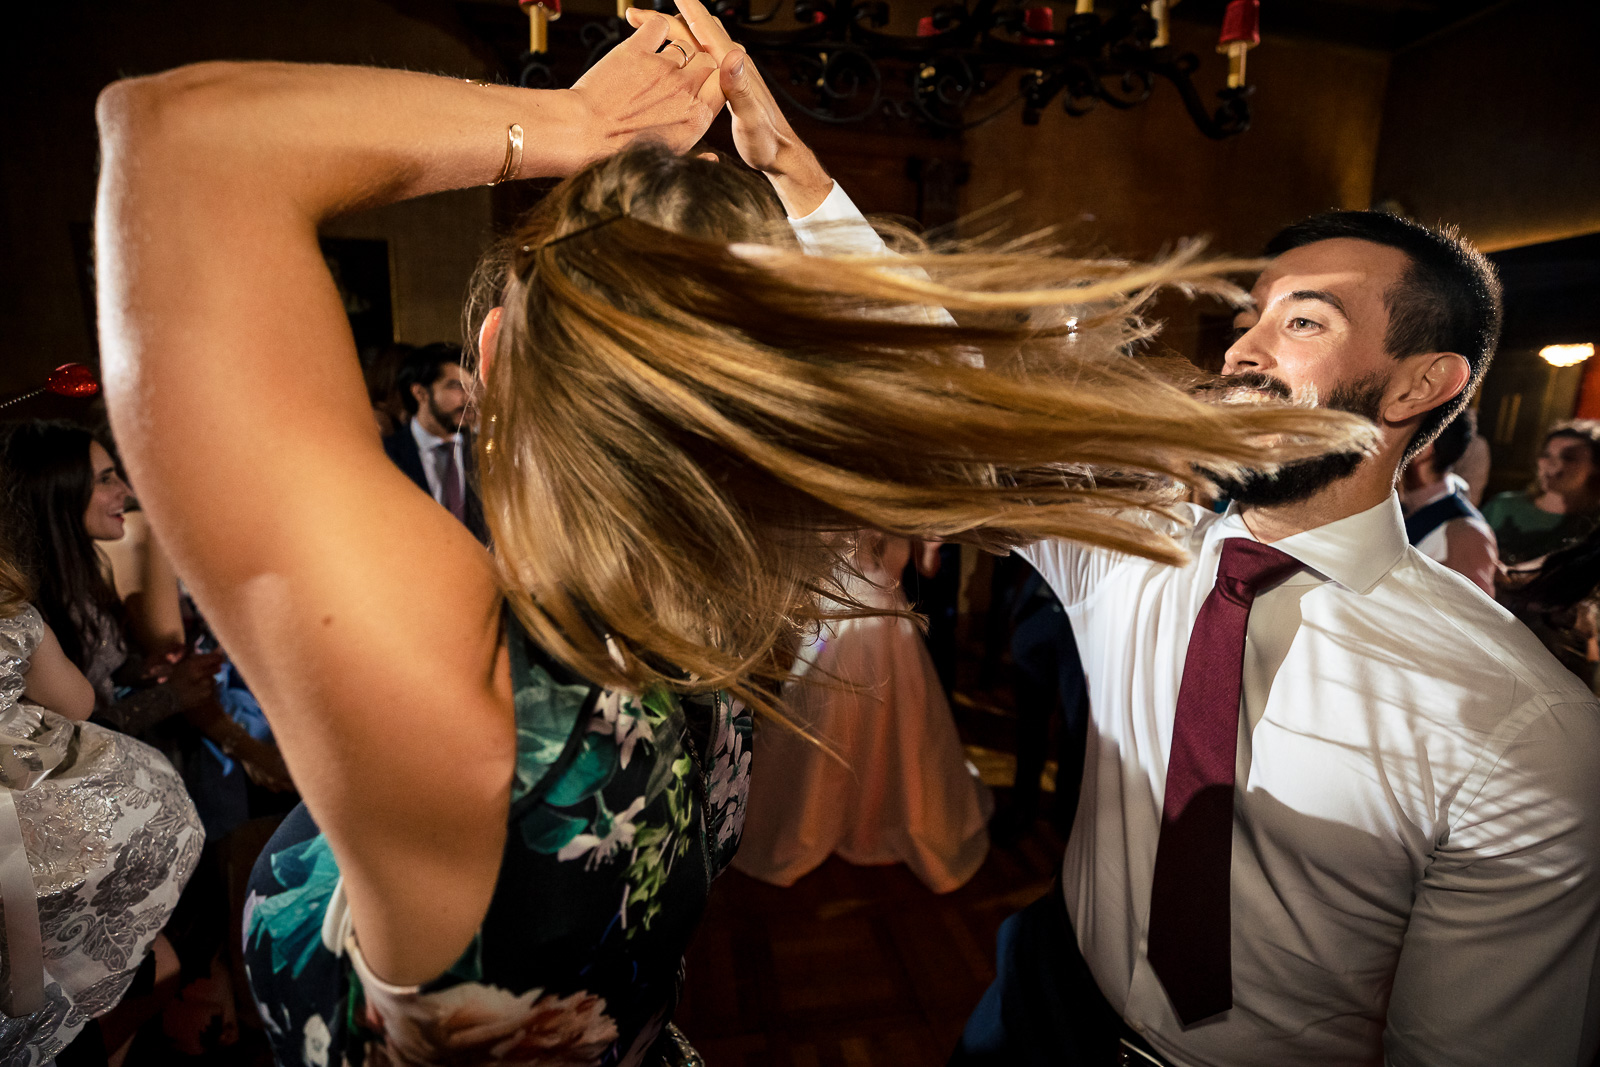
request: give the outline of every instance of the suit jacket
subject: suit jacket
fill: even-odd
[[[405,424],[383,440],[383,446],[390,459],[426,494],[432,496],[417,442],[409,424]],[[464,497],[465,524],[476,539],[487,545],[489,539],[481,502],[476,490],[473,437],[469,429],[462,428],[463,466],[465,476]]]

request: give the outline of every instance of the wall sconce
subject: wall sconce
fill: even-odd
[[[1595,353],[1595,345],[1591,343],[1559,344],[1546,346],[1540,349],[1539,356],[1553,367],[1562,368],[1577,365],[1592,357]]]

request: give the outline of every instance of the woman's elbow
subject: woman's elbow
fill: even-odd
[[[97,97],[95,112],[103,156],[109,162],[132,151],[136,153],[158,145],[170,148],[173,138],[196,126],[195,119],[202,119],[218,98],[213,91],[233,80],[242,64],[220,61],[194,64],[155,74],[121,79],[106,86]]]

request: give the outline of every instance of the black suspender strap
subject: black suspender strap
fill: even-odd
[[[1455,519],[1477,516],[1478,512],[1460,492],[1453,492],[1448,495],[1420,509],[1405,519],[1405,527],[1408,541],[1413,547],[1445,523]]]

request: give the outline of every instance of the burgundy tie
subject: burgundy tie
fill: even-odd
[[[441,463],[439,467],[442,503],[458,520],[465,521],[464,499],[462,483],[455,457],[456,443],[447,441],[435,446]]]
[[[1232,1005],[1231,973],[1230,872],[1236,754],[1246,625],[1257,592],[1295,573],[1303,564],[1282,552],[1246,538],[1224,540],[1215,585],[1203,603],[1189,643],[1176,710],[1152,892],[1146,955],[1185,1026],[1228,1010]]]

